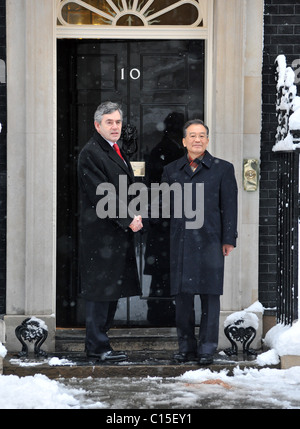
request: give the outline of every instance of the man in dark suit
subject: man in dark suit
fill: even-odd
[[[78,163],[78,174],[81,210],[80,215],[80,266],[82,295],[86,298],[86,352],[88,357],[94,357],[103,361],[121,361],[127,358],[125,353],[112,350],[107,333],[112,324],[117,307],[118,299],[122,297],[128,297],[141,294],[135,253],[134,234],[142,228],[142,221],[140,216],[135,216],[124,209],[124,196],[120,196],[120,185],[129,187],[134,181],[134,175],[129,161],[120,149],[117,144],[121,134],[123,114],[118,104],[109,102],[105,102],[98,107],[94,116],[95,133],[80,153]],[[116,192],[112,194],[113,204],[117,209],[116,213],[99,213],[97,206],[99,202],[99,185],[111,184]],[[117,214],[122,207],[122,217]]]
[[[174,200],[171,205],[170,254],[171,295],[175,296],[176,310],[176,320],[179,348],[179,352],[175,355],[175,359],[182,362],[196,359],[200,365],[205,365],[213,362],[213,356],[217,348],[218,340],[220,305],[220,296],[223,292],[224,257],[229,255],[236,245],[237,231],[237,186],[232,163],[214,157],[206,150],[209,142],[209,128],[201,121],[196,119],[188,122],[184,125],[183,144],[187,150],[187,154],[166,166],[163,173],[162,181],[170,185],[178,182],[184,191],[185,184],[191,184],[192,191],[190,195],[194,209],[197,202],[201,200],[196,194],[199,190],[199,183],[204,185],[203,207],[196,207],[196,211],[204,210],[203,221],[200,226],[199,220],[193,224],[190,218],[191,210],[180,217],[174,215]],[[201,304],[201,320],[198,344],[194,333],[195,325],[194,296],[200,294]]]

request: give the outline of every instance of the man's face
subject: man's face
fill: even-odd
[[[186,132],[186,136],[183,140],[183,145],[186,147],[191,158],[194,159],[202,155],[205,151],[208,145],[209,141],[206,128],[200,124],[192,124],[187,128]]]
[[[101,123],[95,122],[94,124],[97,131],[103,138],[109,141],[114,143],[118,141],[120,139],[122,127],[122,122],[120,113],[117,109],[115,112],[108,114],[103,115],[102,118]]]

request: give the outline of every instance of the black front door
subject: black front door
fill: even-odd
[[[187,119],[197,118],[204,119],[204,41],[196,40],[123,41],[73,40],[58,40],[57,53],[58,74],[57,83],[58,96],[57,135],[57,324],[64,327],[84,325],[84,306],[80,298],[80,279],[78,271],[78,236],[77,155],[93,133],[93,115],[98,105],[107,99],[121,104],[124,112],[124,131],[123,148],[129,155],[139,181],[149,185],[160,180],[163,166],[182,155],[182,126]],[[143,293],[142,297],[120,300],[116,319],[119,324],[169,326],[174,324],[174,305],[169,293],[168,223],[158,226],[149,226],[146,232],[137,238],[136,248]],[[135,139],[126,138],[133,128]]]

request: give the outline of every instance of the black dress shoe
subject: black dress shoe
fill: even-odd
[[[100,360],[103,361],[109,361],[111,362],[116,361],[114,362],[124,361],[128,359],[128,357],[126,353],[120,351],[116,351],[110,350],[112,351],[105,352],[100,355]]]
[[[208,365],[213,363],[213,355],[207,354],[202,354],[204,355],[199,355],[198,362],[199,365]]]
[[[98,360],[103,361],[118,362],[123,361],[128,359],[126,353],[118,351],[114,351],[113,350],[105,352],[99,354],[90,352],[87,352],[87,357],[90,358],[95,358]]]
[[[195,353],[191,352],[183,353],[177,352],[179,353],[175,353],[173,357],[177,362],[183,363],[193,361],[197,361],[197,359]]]

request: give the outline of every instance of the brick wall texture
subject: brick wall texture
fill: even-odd
[[[300,46],[299,42],[300,28],[300,5],[299,0],[265,0],[264,21],[263,80],[262,98],[263,102],[262,114],[261,155],[260,211],[260,229],[259,258],[260,262],[259,273],[259,300],[266,307],[276,307],[277,303],[277,194],[278,161],[281,154],[272,152],[272,148],[274,144],[277,125],[276,110],[276,98],[275,61],[278,55],[282,54],[286,56],[288,66],[292,66],[294,60],[299,59],[299,65],[295,67],[296,77],[300,78]],[[300,87],[297,83],[298,95],[300,95]]]

